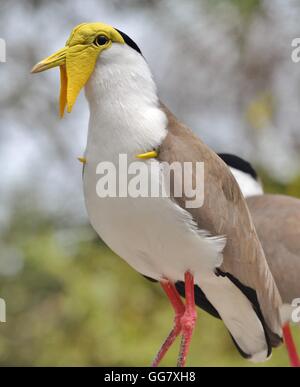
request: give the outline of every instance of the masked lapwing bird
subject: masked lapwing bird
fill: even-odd
[[[296,308],[299,308],[300,292],[300,200],[289,196],[265,194],[260,180],[257,173],[250,163],[237,156],[229,154],[220,154],[219,156],[223,159],[230,168],[238,183],[244,195],[247,199],[247,203],[270,268],[278,288],[284,304],[281,309],[282,323],[284,326],[284,335],[290,356],[292,365],[300,367],[300,361],[291,334],[289,327],[288,322],[296,322],[297,316],[299,321],[299,313],[297,314]],[[293,319],[294,314],[296,318]]]
[[[157,366],[177,336],[182,335],[178,366],[184,366],[196,321],[194,285],[198,285],[223,320],[239,350],[243,356],[257,362],[267,360],[273,348],[282,342],[282,332],[279,312],[282,302],[266,260],[245,202],[237,183],[224,162],[183,124],[160,102],[150,69],[139,48],[127,35],[112,27],[101,23],[78,25],[73,31],[64,48],[36,65],[32,71],[38,72],[59,66],[61,75],[60,112],[62,116],[66,107],[70,113],[80,91],[84,87],[90,110],[89,130],[86,151],[83,158],[85,165],[83,178],[85,200],[89,218],[93,227],[106,244],[136,270],[144,276],[160,282],[175,311],[175,321],[174,326],[155,359],[153,365]],[[174,180],[170,186],[171,195],[136,195],[118,193],[117,197],[110,195],[101,198],[98,190],[99,174],[105,165],[114,165],[119,173],[118,184],[126,178],[120,155],[126,155],[128,163],[141,162],[154,183],[160,184],[164,179],[165,165],[204,162],[204,204],[198,208],[189,208],[190,194],[175,195],[174,190],[181,183]],[[177,281],[185,282],[185,305],[175,287]],[[190,177],[198,181],[194,167]]]

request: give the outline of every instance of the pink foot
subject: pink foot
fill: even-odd
[[[188,272],[185,275],[185,285],[186,307],[183,303],[175,287],[171,282],[167,281],[162,282],[161,285],[170,300],[175,312],[174,326],[158,353],[152,365],[153,367],[157,367],[178,336],[179,336],[182,331],[182,339],[178,362],[178,367],[184,367],[188,353],[197,317],[196,312],[194,296],[194,280],[192,274]]]
[[[177,367],[185,367],[186,361],[190,346],[194,329],[196,324],[197,316],[194,297],[194,281],[193,276],[188,271],[185,275],[185,286],[186,306],[186,310],[181,320],[182,328],[182,338],[178,360]]]
[[[299,367],[300,369],[300,362],[295,343],[294,342],[291,330],[289,324],[287,324],[283,327],[283,331],[284,339],[287,349],[290,360],[291,366],[294,367]]]
[[[181,332],[182,328],[181,321],[183,315],[185,311],[185,307],[175,287],[172,283],[166,281],[161,283],[161,285],[170,300],[175,312],[174,325],[172,330],[163,344],[156,357],[151,367],[156,367],[159,365],[163,358]]]

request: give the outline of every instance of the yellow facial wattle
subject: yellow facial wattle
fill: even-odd
[[[74,28],[65,47],[54,54],[38,63],[32,70],[32,73],[35,73],[59,66],[60,68],[61,87],[60,94],[60,116],[63,117],[66,106],[68,112],[71,112],[73,107],[80,92],[87,82],[94,70],[98,58],[100,54],[114,43],[125,44],[124,40],[120,33],[112,27],[108,25],[100,23],[81,24]]]

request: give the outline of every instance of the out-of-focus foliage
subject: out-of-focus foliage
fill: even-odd
[[[253,12],[254,12],[258,11],[259,7],[262,3],[262,1],[260,0],[227,0],[228,5],[230,3],[237,8],[240,12],[242,16],[248,18],[252,16]],[[221,4],[224,4],[224,0],[208,0],[208,2],[214,6]]]
[[[299,136],[300,67],[291,62],[291,41],[299,35],[300,4],[292,0],[111,0],[71,0],[59,1],[31,0],[1,0],[0,5],[0,38],[6,39],[8,63],[0,65],[0,114],[1,118],[0,143],[1,182],[0,223],[0,296],[7,302],[7,324],[0,324],[0,365],[149,365],[172,324],[172,311],[159,286],[148,282],[107,249],[88,226],[81,191],[81,167],[75,159],[84,151],[88,116],[83,97],[78,102],[72,115],[60,122],[57,116],[58,72],[32,76],[28,73],[33,64],[63,45],[72,27],[80,22],[99,20],[116,25],[134,38],[141,47],[155,75],[162,99],[214,149],[225,152],[233,152],[251,159],[259,169],[268,192],[282,193],[300,197]],[[201,311],[188,365],[225,365],[251,366],[238,355],[223,324]],[[289,365],[285,349],[274,350],[273,360],[263,365]],[[176,365],[177,345],[166,358],[164,365]],[[294,329],[300,347],[300,331]]]

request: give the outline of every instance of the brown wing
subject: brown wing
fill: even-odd
[[[205,229],[215,236],[226,235],[227,243],[224,252],[224,258],[221,270],[232,275],[244,285],[256,291],[261,310],[268,326],[274,333],[281,337],[281,324],[278,310],[282,303],[280,296],[270,271],[248,210],[246,203],[234,178],[225,163],[196,136],[186,127],[178,122],[176,118],[163,106],[169,121],[168,134],[160,149],[159,159],[169,163],[176,162],[204,162],[205,172],[205,192],[204,205],[200,208],[187,210],[192,214],[200,229]],[[181,207],[186,208],[185,204],[186,198],[175,199]]]
[[[295,299],[300,297],[300,200],[286,196],[274,195],[262,195],[253,197],[247,199],[247,203],[270,268],[284,303],[290,303]]]

